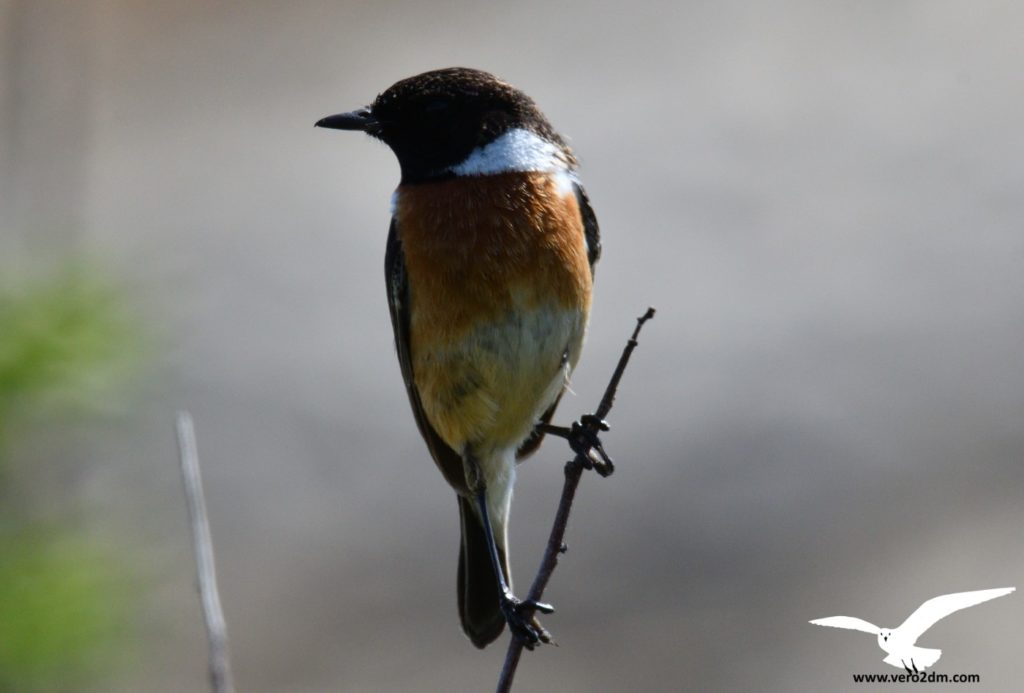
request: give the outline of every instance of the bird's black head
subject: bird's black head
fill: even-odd
[[[382,93],[366,108],[321,119],[316,126],[348,130],[361,130],[385,142],[395,152],[401,167],[403,184],[451,177],[450,169],[465,160],[472,151],[489,143],[515,127],[526,129],[563,149],[571,161],[571,153],[534,103],[526,94],[486,72],[467,68],[448,68],[424,73],[399,81]]]

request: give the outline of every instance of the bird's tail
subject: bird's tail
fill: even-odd
[[[484,648],[500,635],[506,623],[499,605],[500,587],[492,565],[485,529],[470,499],[458,496],[462,535],[458,569],[458,609],[463,630],[476,647]],[[495,537],[501,566],[507,582],[511,579],[505,546],[505,534],[503,528],[495,527]]]
[[[915,668],[920,672],[932,667],[940,657],[943,652],[939,649],[933,649],[914,647],[900,650],[898,654],[890,653],[882,660],[886,663],[897,668],[907,668],[911,667]]]
[[[932,667],[940,657],[943,652],[939,649],[915,648],[913,656],[914,662],[919,669],[926,668]]]

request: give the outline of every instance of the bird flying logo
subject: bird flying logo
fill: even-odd
[[[955,612],[1015,592],[1015,587],[1008,587],[947,594],[930,599],[920,606],[897,628],[881,628],[861,619],[847,616],[835,616],[809,621],[816,625],[862,631],[877,636],[878,646],[888,654],[883,661],[897,668],[902,667],[909,673],[919,673],[934,665],[942,654],[942,650],[917,647],[915,642],[935,623]]]

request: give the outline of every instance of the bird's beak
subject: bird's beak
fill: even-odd
[[[325,117],[315,123],[315,127],[319,127],[343,130],[362,131],[373,134],[379,130],[380,122],[373,115],[369,107],[364,107],[356,110]]]

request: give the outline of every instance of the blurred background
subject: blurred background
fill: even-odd
[[[637,314],[658,307],[623,384],[605,443],[619,465],[611,480],[585,477],[568,532],[569,549],[546,594],[559,610],[545,621],[561,645],[524,656],[516,691],[865,691],[850,674],[892,670],[870,635],[808,626],[809,619],[844,613],[893,627],[932,595],[1024,583],[1024,232],[1023,6],[989,1],[710,3],[684,2],[144,2],[129,0],[0,0],[0,691],[206,691],[206,652],[173,435],[174,411],[187,407],[195,419],[239,692],[492,690],[505,644],[478,653],[460,633],[455,611],[458,510],[415,430],[393,353],[382,271],[389,198],[399,172],[388,149],[364,136],[313,129],[317,118],[365,104],[394,81],[428,69],[460,64],[491,70],[530,93],[576,148],[605,239],[587,350],[558,418],[565,421],[594,408]],[[1024,598],[1018,594],[949,617],[919,643],[944,650],[938,672],[981,674],[980,692],[1018,690]],[[512,522],[512,556],[520,588],[533,576],[556,503],[567,449],[549,441],[521,472]]]

